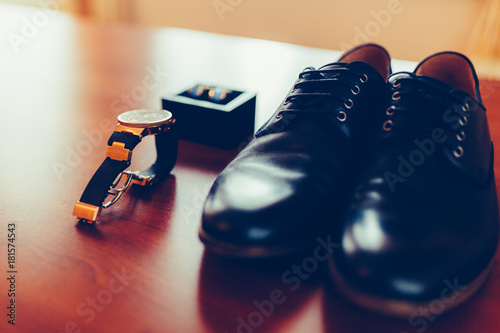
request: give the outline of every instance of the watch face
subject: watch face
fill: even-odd
[[[133,127],[156,127],[167,123],[172,120],[172,116],[171,112],[164,110],[133,110],[122,113],[118,117],[118,122],[123,125]]]

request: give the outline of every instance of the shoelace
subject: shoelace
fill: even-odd
[[[301,73],[291,92],[285,100],[284,105],[286,108],[281,108],[277,114],[278,119],[282,117],[284,113],[321,113],[335,115],[330,111],[323,108],[311,108],[311,103],[314,104],[321,102],[325,99],[332,99],[344,104],[345,111],[338,111],[336,115],[338,120],[343,123],[347,118],[347,110],[352,109],[354,102],[352,98],[346,98],[345,93],[341,95],[335,87],[343,87],[351,91],[352,96],[358,95],[361,90],[360,85],[368,82],[368,75],[355,72],[347,68],[338,67],[338,68],[319,70],[312,68],[308,68]],[[360,80],[360,84],[348,83],[342,79],[346,76],[353,76]],[[295,91],[301,89],[300,93]]]
[[[451,94],[447,91],[439,89],[428,83],[422,80],[411,78],[398,78],[393,83],[393,92],[391,96],[390,106],[386,111],[386,120],[383,124],[382,127],[385,132],[397,131],[399,136],[411,136],[422,131],[429,132],[436,128],[450,129],[455,135],[458,142],[465,141],[465,135],[464,128],[467,124],[467,114],[470,110],[470,105],[461,98]],[[459,126],[444,119],[444,114],[447,109],[457,113],[457,109],[461,110],[458,122]],[[459,143],[453,152],[454,156],[460,158],[463,154],[463,148]],[[411,108],[405,106],[409,104],[410,99],[412,103]]]

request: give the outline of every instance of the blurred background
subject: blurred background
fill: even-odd
[[[481,77],[500,78],[500,0],[324,0],[169,0],[0,0],[3,2],[58,9],[94,20],[152,26],[171,26],[238,36],[250,37],[334,50],[344,50],[355,44],[371,41],[379,43],[387,47],[394,58],[415,61],[419,61],[432,53],[445,50],[453,50],[464,53],[472,59]]]

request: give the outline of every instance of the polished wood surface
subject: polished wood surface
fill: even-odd
[[[381,317],[361,310],[344,300],[329,283],[324,266],[309,275],[294,292],[282,278],[283,273],[307,257],[307,253],[275,260],[257,261],[228,260],[205,254],[197,235],[203,201],[215,177],[237,153],[186,142],[180,142],[179,160],[170,178],[151,188],[132,187],[117,204],[103,212],[100,222],[94,226],[78,224],[72,214],[73,206],[104,156],[106,141],[120,112],[136,107],[159,108],[161,94],[179,91],[196,83],[213,83],[228,87],[258,92],[257,126],[263,123],[281,101],[300,70],[309,65],[319,66],[337,59],[338,52],[175,29],[148,30],[136,27],[98,24],[57,13],[16,51],[6,37],[0,43],[0,110],[2,129],[0,172],[0,243],[4,255],[0,261],[0,332],[11,332],[288,332],[495,332],[500,330],[500,268],[495,261],[490,279],[475,297],[453,312],[418,323]],[[7,324],[8,289],[7,258],[7,224],[16,224],[16,326]],[[500,83],[483,81],[482,85],[494,142],[500,147]],[[31,20],[38,10],[0,5],[1,34],[21,33],[24,18]],[[146,167],[154,158],[153,140],[145,140],[134,153],[134,168]],[[396,69],[411,69],[412,64],[395,61]],[[270,298],[277,301],[272,310],[265,305]]]

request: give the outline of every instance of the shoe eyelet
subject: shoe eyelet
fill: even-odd
[[[462,107],[463,112],[468,112],[469,110],[468,105],[464,106],[465,105],[460,106]]]
[[[386,111],[386,113],[388,116],[392,116],[394,114],[395,106],[393,106],[389,107]]]
[[[355,90],[351,88],[351,91],[353,95],[358,95],[360,92],[360,87],[357,85],[355,85],[356,90]]]
[[[347,116],[346,112],[342,111],[339,111],[337,117],[337,119],[341,122],[342,122],[346,121],[347,117]]]
[[[466,112],[470,111],[470,106],[472,106],[468,103],[470,102],[465,102],[465,107],[464,111]]]
[[[458,158],[462,157],[464,152],[462,146],[457,146],[457,148],[453,150],[453,153],[456,158]]]
[[[277,116],[276,114],[276,119],[278,119],[278,120],[283,118],[283,114],[280,112],[278,112]]]
[[[395,92],[394,94],[393,92],[392,99],[394,101],[396,101],[400,99],[402,97],[398,96],[400,95],[399,92]]]
[[[395,88],[399,88],[401,85],[401,83],[396,80],[394,82],[393,80],[392,86]]]
[[[393,124],[392,120],[390,120],[386,121],[383,125],[384,132],[385,131],[391,131],[392,129]]]
[[[351,109],[353,106],[353,101],[350,99],[348,99],[349,104],[348,105],[345,101],[344,105],[347,109]]]
[[[465,118],[461,118],[459,119],[459,123],[462,127],[463,126],[467,125],[468,122],[467,117],[463,117]]]
[[[456,137],[458,141],[464,141],[465,139],[465,135],[464,131],[460,131],[462,132],[456,134]]]
[[[364,73],[362,78],[360,78],[360,80],[362,83],[366,83],[368,80],[368,76],[365,74]]]

